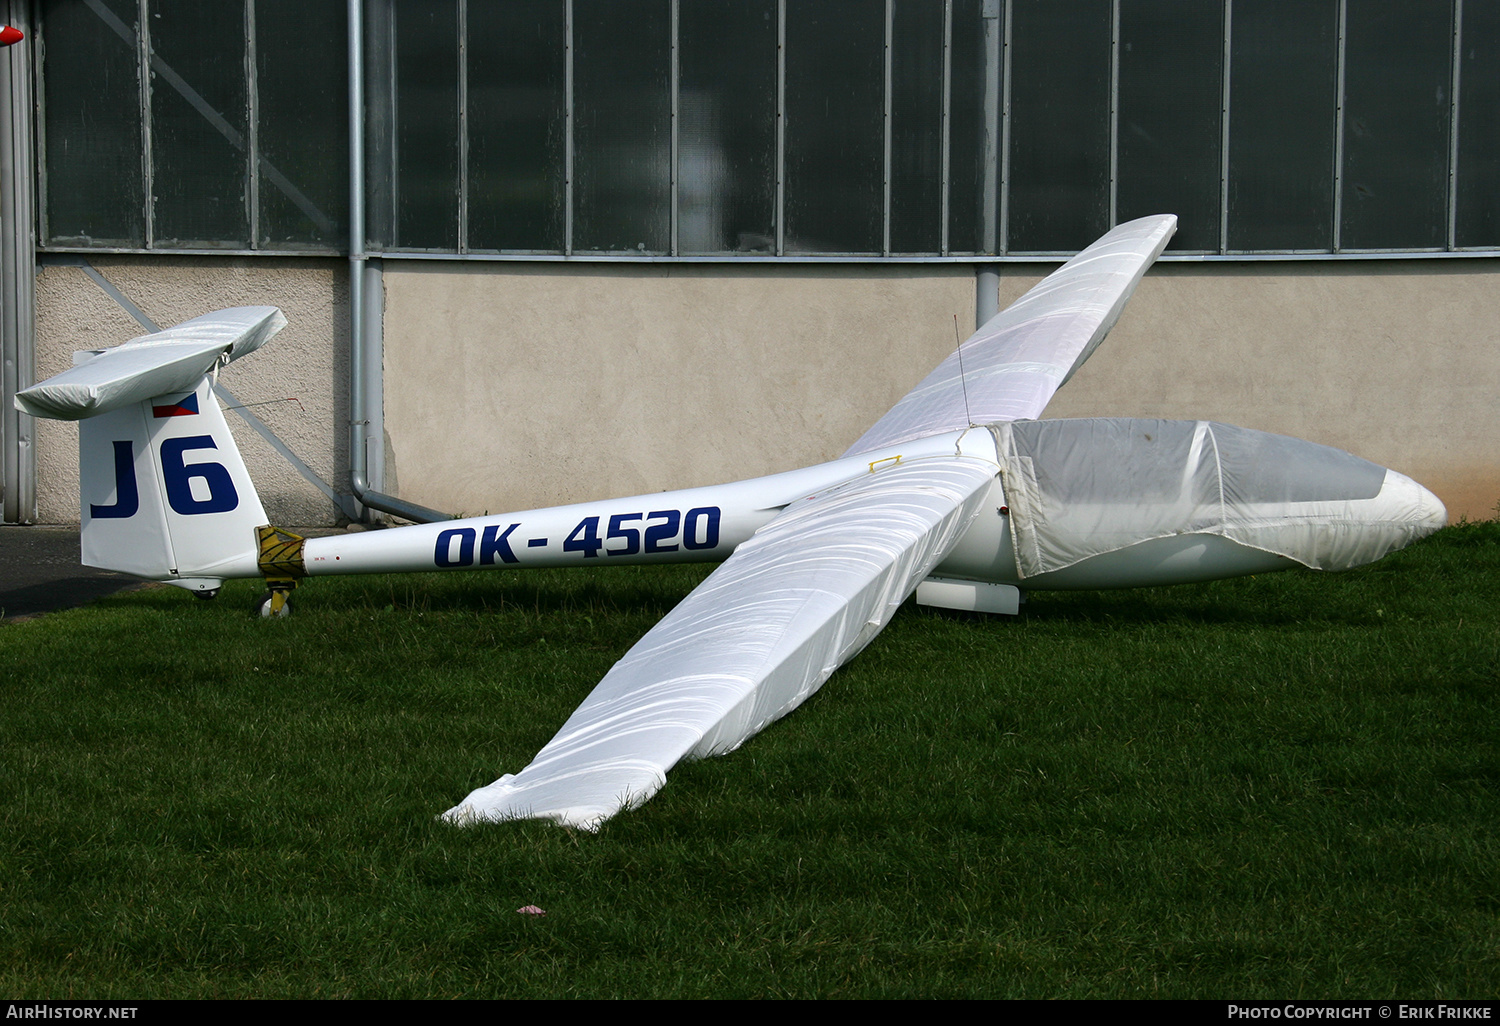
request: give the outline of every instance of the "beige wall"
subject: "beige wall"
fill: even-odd
[[[973,275],[968,265],[825,266],[471,264],[387,261],[385,279],[387,490],[417,503],[472,514],[712,483],[793,468],[837,456],[953,347],[955,313],[965,334],[973,327]],[[1148,274],[1112,336],[1049,407],[1048,416],[1206,417],[1325,442],[1408,473],[1440,494],[1454,517],[1491,518],[1500,499],[1500,260],[1159,264]],[[273,403],[254,410],[323,479],[346,491],[347,264],[336,260],[96,257],[89,262],[162,326],[223,306],[269,302],[286,309],[291,325],[267,348],[227,369],[223,381],[246,404],[297,396],[302,404]],[[114,344],[141,333],[134,321],[77,267],[48,266],[37,276],[38,376],[66,369],[73,350]],[[338,519],[334,506],[232,413],[230,420],[273,522],[324,525]],[[77,522],[76,430],[71,424],[38,423],[39,520]],[[1050,268],[1006,264],[1001,277],[1001,304],[1017,297]]]
[[[386,262],[386,411],[392,490],[413,501],[470,514],[711,483],[792,468],[836,456],[953,347],[953,314],[968,333],[974,316],[970,267],[775,267],[396,264]],[[1439,493],[1455,517],[1494,517],[1500,496],[1500,327],[1500,262],[1485,260],[1158,264],[1144,281],[1109,340],[1055,399],[1048,416],[1135,416],[1215,419],[1332,444],[1410,474]],[[1001,305],[1017,297],[1051,267],[1008,265],[1002,270]]]
[[[702,265],[593,266],[405,264],[386,263],[385,398],[388,484],[406,498],[445,510],[475,514],[716,483],[791,469],[836,457],[954,343],[954,314],[968,334],[973,322],[973,274],[967,266],[852,269],[809,265],[728,270]]]
[[[282,307],[290,323],[265,349],[225,369],[219,380],[247,405],[295,396],[300,403],[276,402],[250,407],[290,449],[326,481],[347,492],[347,264],[334,260],[243,260],[193,257],[167,258],[89,256],[88,263],[162,328],[225,306],[270,304]],[[44,266],[36,281],[37,329],[36,372],[39,380],[70,367],[74,350],[116,345],[147,332],[77,266]],[[287,525],[325,525],[338,520],[336,506],[232,411],[226,417],[271,521]],[[36,423],[38,521],[46,524],[78,522],[77,424],[39,419]]]

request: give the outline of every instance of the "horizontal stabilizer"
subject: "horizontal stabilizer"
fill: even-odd
[[[798,501],[750,539],[639,642],[611,670],[527,768],[475,791],[445,817],[454,822],[547,817],[565,825],[593,829],[617,812],[644,802],[664,784],[666,772],[681,759],[724,754],[799,705],[877,634],[912,590],[948,553],[971,522],[996,473],[996,464],[982,458],[954,457],[913,461],[876,471],[832,491]]]
[[[78,421],[159,396],[195,391],[200,380],[221,365],[253,352],[286,325],[286,319],[277,307],[254,306],[226,309],[192,319],[164,331],[142,337],[104,351],[80,364],[16,394],[15,406],[30,416]]]

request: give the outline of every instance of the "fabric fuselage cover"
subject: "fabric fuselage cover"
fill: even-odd
[[[1213,422],[1104,418],[1073,420],[1021,421],[994,425],[1019,572],[1023,579],[1067,567],[1087,558],[1158,538],[1190,533],[1217,535],[1321,569],[1358,565],[1420,536],[1419,525],[1394,522],[1378,504],[1387,469],[1337,449],[1283,436]]]

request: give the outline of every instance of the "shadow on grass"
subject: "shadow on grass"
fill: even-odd
[[[331,599],[365,607],[432,612],[496,612],[517,609],[537,614],[652,613],[662,617],[680,602],[713,569],[710,565],[677,568],[601,567],[603,574],[582,574],[568,568],[490,574],[474,573],[350,579]],[[310,599],[323,581],[313,581],[299,597]]]
[[[1014,621],[1019,624],[1090,625],[1104,627],[1196,624],[1206,626],[1244,626],[1269,627],[1312,624],[1365,625],[1380,622],[1372,609],[1357,605],[1350,607],[1341,602],[1330,602],[1327,592],[1316,587],[1327,582],[1309,573],[1312,586],[1304,589],[1303,601],[1287,603],[1287,589],[1281,588],[1263,596],[1256,593],[1254,585],[1233,582],[1103,591],[1033,592]],[[983,622],[994,619],[988,614],[923,608],[923,614],[961,622]]]
[[[620,613],[666,615],[714,568],[696,565],[680,567],[601,567],[598,575],[568,568],[489,573],[463,572],[314,578],[302,581],[292,597],[293,608],[300,612],[349,612],[498,613],[514,611],[561,615]],[[200,606],[206,611],[242,605],[249,616],[265,587],[258,581],[230,581],[215,601],[201,603],[176,587],[147,585],[127,599],[130,608],[178,612]]]

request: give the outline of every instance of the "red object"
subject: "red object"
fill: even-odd
[[[9,46],[22,40],[25,36],[20,30],[10,26],[0,27],[0,46]]]

